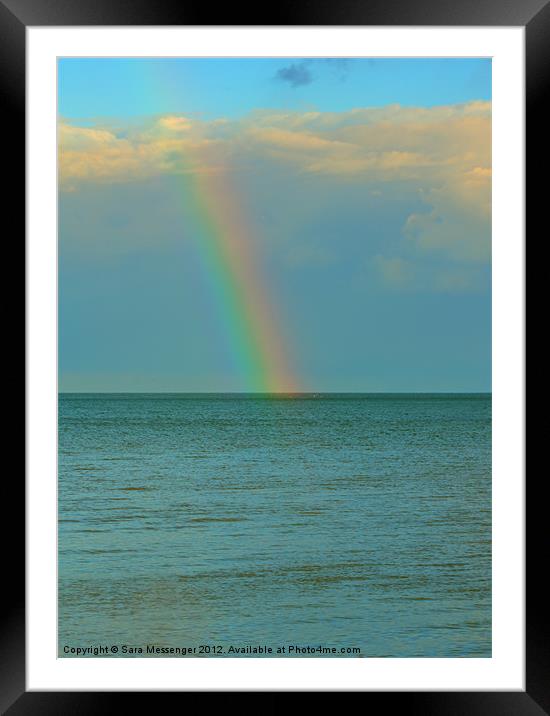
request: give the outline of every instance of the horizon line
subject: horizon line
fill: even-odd
[[[432,394],[453,395],[492,394],[492,390],[428,390],[414,391],[410,390],[392,391],[377,390],[365,391],[312,390],[306,391],[195,391],[164,390],[160,391],[135,390],[127,391],[93,390],[58,390],[58,395],[69,394],[99,394],[122,395],[134,394],[163,395],[169,394],[174,395],[321,395],[413,395]]]

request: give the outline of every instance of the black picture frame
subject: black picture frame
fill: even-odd
[[[550,71],[550,0],[461,0],[399,0],[390,4],[385,0],[342,0],[330,2],[284,1],[263,11],[257,6],[226,4],[213,8],[204,4],[138,0],[15,0],[0,0],[0,96],[2,100],[6,162],[11,177],[6,186],[6,206],[18,225],[21,245],[25,222],[25,38],[27,26],[190,25],[242,25],[525,26],[526,51],[526,153],[530,192],[527,206],[530,226],[544,226],[542,214],[547,182],[534,180],[535,167],[544,162],[548,119],[543,107]],[[384,704],[414,714],[533,716],[550,713],[550,622],[547,616],[548,593],[543,566],[549,545],[545,502],[542,494],[544,479],[531,479],[526,492],[526,691],[434,692],[362,692],[366,708]],[[160,709],[158,698],[181,698],[181,692],[26,692],[25,687],[25,485],[23,475],[15,471],[4,479],[4,518],[8,507],[15,519],[4,542],[6,604],[1,616],[1,636],[0,709],[11,716],[26,714],[97,714],[130,709],[129,698],[142,708]]]

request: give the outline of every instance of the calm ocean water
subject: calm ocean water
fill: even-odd
[[[491,395],[348,395],[326,394],[288,398],[246,395],[62,394],[59,399],[59,656],[68,656],[64,649],[118,645],[116,656],[126,656],[121,647],[220,647],[227,656],[229,647],[266,646],[276,649],[281,646],[359,648],[363,657],[490,657],[491,649]]]

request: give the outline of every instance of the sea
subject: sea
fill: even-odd
[[[491,657],[491,394],[59,394],[58,495],[58,656],[120,658],[250,658]]]

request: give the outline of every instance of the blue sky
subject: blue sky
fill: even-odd
[[[59,62],[60,168],[59,217],[59,361],[61,390],[143,390],[188,391],[245,390],[246,382],[231,360],[231,349],[224,337],[223,316],[198,257],[197,243],[204,223],[194,210],[189,187],[222,175],[246,221],[266,292],[277,315],[288,360],[301,388],[316,391],[488,391],[491,387],[491,218],[491,63],[484,59],[317,60],[279,59],[203,59],[156,60],[64,59]]]
[[[244,59],[84,59],[59,59],[59,113],[66,118],[119,117],[169,113],[196,113],[207,118],[242,116],[257,108],[307,109],[312,106],[321,111],[344,111],[359,107],[393,104],[428,106],[466,102],[472,99],[491,100],[491,59],[313,59],[288,58]]]

